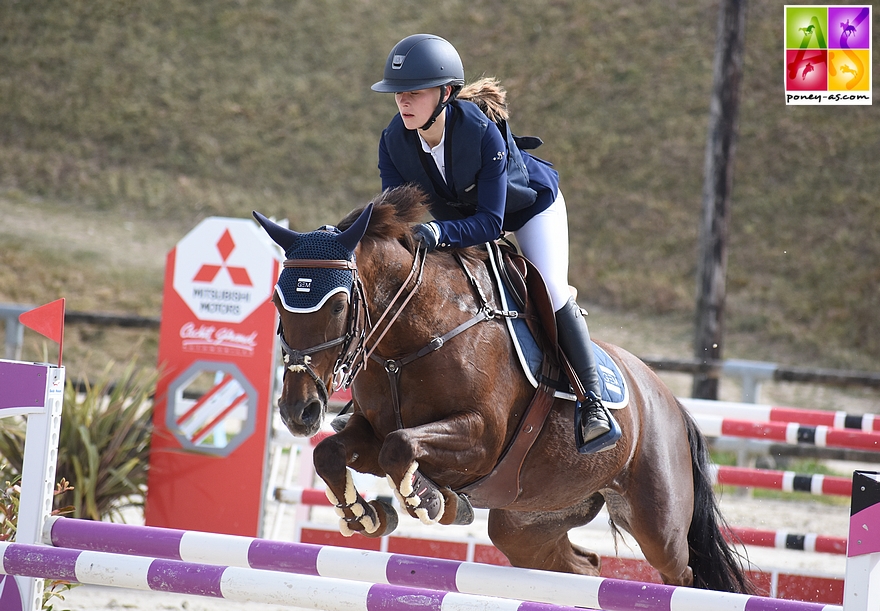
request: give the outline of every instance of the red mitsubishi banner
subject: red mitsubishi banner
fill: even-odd
[[[276,312],[270,298],[279,272],[280,251],[251,220],[213,217],[200,222],[167,256],[159,346],[160,379],[157,383],[145,519],[146,525],[259,537],[264,494],[274,370]]]

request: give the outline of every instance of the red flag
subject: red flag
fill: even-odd
[[[60,368],[63,348],[63,338],[65,303],[65,298],[57,300],[23,313],[19,317],[19,322],[25,326],[43,335],[59,344],[59,366]]]

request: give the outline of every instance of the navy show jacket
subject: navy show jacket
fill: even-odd
[[[398,113],[383,132],[379,147],[379,167],[383,190],[415,182],[429,195],[431,212],[440,228],[439,244],[443,247],[464,247],[483,243],[497,239],[502,231],[516,231],[530,219],[551,205],[558,195],[558,173],[546,162],[521,150],[521,154],[529,174],[529,185],[536,193],[535,201],[518,210],[507,210],[507,165],[505,140],[498,128],[474,103],[455,100],[447,107],[445,145],[446,180],[442,179],[434,160],[424,152],[416,131],[406,129]]]

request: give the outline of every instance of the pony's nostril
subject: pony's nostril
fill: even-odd
[[[322,407],[320,401],[312,401],[303,409],[301,418],[303,424],[308,425],[320,421],[322,411]]]

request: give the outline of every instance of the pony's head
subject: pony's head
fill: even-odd
[[[319,430],[327,409],[328,389],[349,382],[353,365],[364,340],[366,305],[358,271],[356,253],[361,240],[396,239],[412,247],[409,225],[423,214],[424,195],[415,188],[404,187],[388,191],[366,206],[352,212],[336,226],[325,226],[304,234],[281,226],[255,211],[254,216],[270,236],[285,252],[284,266],[274,290],[273,301],[279,313],[278,333],[281,341],[285,370],[283,388],[278,403],[281,418],[293,435],[310,436]]]

